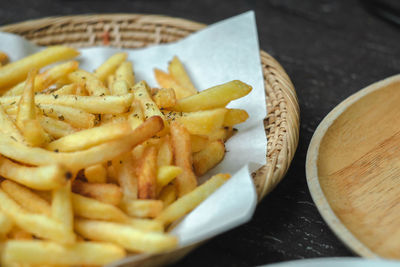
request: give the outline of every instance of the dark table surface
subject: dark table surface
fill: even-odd
[[[340,256],[355,256],[335,236],[320,216],[312,200],[306,183],[305,170],[305,161],[308,145],[314,131],[320,122],[329,111],[348,96],[371,83],[397,73],[400,68],[400,33],[399,29],[373,16],[364,9],[359,1],[351,0],[332,1],[326,0],[270,0],[224,1],[208,0],[204,1],[188,0],[175,1],[167,0],[138,0],[134,1],[104,0],[83,1],[65,0],[37,0],[29,2],[25,0],[2,1],[0,3],[0,25],[49,16],[90,13],[112,13],[116,12],[133,13],[162,14],[184,18],[209,24],[249,10],[255,10],[261,49],[267,51],[281,63],[291,78],[297,91],[301,112],[300,142],[289,172],[276,189],[259,204],[252,220],[248,223],[213,239],[196,250],[175,266],[249,266],[305,258]]]

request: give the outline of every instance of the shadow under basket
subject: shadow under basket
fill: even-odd
[[[0,31],[8,32],[20,35],[38,45],[44,46],[57,45],[67,45],[78,48],[96,46],[108,46],[122,48],[137,48],[176,41],[185,37],[192,33],[202,29],[207,25],[183,19],[156,15],[123,14],[100,15],[86,15],[54,17],[28,21],[0,27]],[[264,126],[267,138],[267,151],[266,158],[267,164],[252,174],[259,201],[277,185],[287,172],[297,147],[299,135],[299,108],[295,89],[290,79],[280,64],[266,52],[260,51],[265,86],[267,110],[268,114],[264,121]],[[119,266],[157,266],[175,262],[183,257],[199,244],[158,255],[139,255],[135,261]]]

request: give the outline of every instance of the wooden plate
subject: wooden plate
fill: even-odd
[[[380,257],[400,259],[400,74],[370,85],[345,100],[341,103],[328,114],[318,127],[311,141],[308,151],[306,165],[307,182],[314,201],[322,216],[338,237],[357,254],[366,257]]]

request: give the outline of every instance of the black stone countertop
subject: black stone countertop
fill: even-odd
[[[261,49],[267,51],[281,63],[291,78],[297,90],[301,111],[300,141],[297,152],[287,175],[274,191],[259,204],[252,220],[248,223],[213,239],[194,251],[175,266],[250,266],[303,258],[308,258],[353,255],[334,235],[322,219],[313,203],[307,187],[305,173],[305,159],[309,142],[316,127],[329,111],[348,96],[373,82],[395,74],[400,70],[400,30],[366,12],[359,1],[351,0],[330,1],[326,0],[267,0],[227,1],[207,0],[203,1],[189,0],[174,1],[164,0],[107,1],[103,0],[90,1],[60,0],[37,0],[33,1],[21,0],[6,1],[2,0],[0,4],[0,25],[49,16],[90,13],[113,13],[117,12],[159,14],[180,17],[209,24],[249,10],[255,10]]]

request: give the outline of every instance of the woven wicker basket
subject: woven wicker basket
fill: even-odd
[[[136,48],[151,45],[176,41],[188,35],[205,27],[206,25],[182,19],[156,15],[120,14],[113,14],[109,15],[84,15],[46,18],[0,27],[0,31],[18,34],[35,43],[44,46],[60,44],[67,44],[74,47],[84,47],[105,45],[109,46],[127,48]],[[260,200],[275,187],[285,174],[293,157],[298,143],[299,125],[299,108],[296,93],[290,79],[277,61],[265,52],[261,50],[261,59],[265,83],[266,99],[268,114],[264,121],[267,138],[267,164],[258,170],[253,176],[257,191]],[[151,266],[164,264],[176,261],[188,253],[194,247],[187,247],[167,254],[149,257],[143,254],[134,264],[128,266]]]

